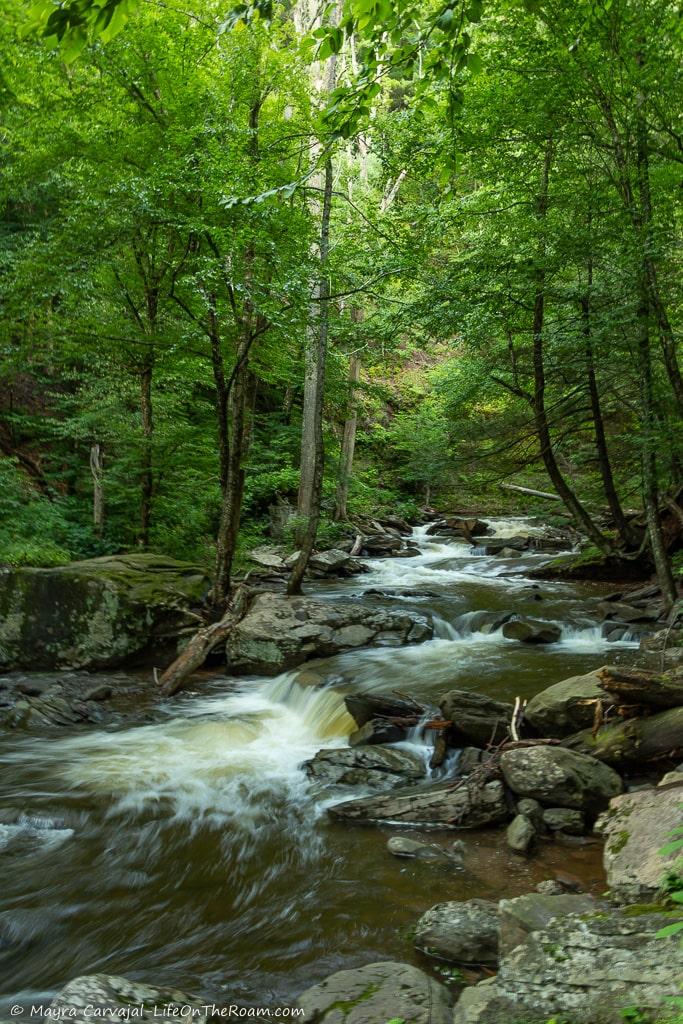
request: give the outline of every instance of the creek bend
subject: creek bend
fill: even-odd
[[[630,660],[637,643],[604,641],[590,607],[610,586],[545,582],[535,590],[526,572],[548,556],[528,554],[508,560],[479,554],[465,544],[428,537],[420,526],[412,536],[420,555],[369,561],[370,572],[354,579],[310,586],[310,593],[328,600],[352,597],[371,606],[396,602],[434,618],[435,638],[417,647],[361,649],[304,666],[274,679],[209,677],[197,693],[188,692],[162,705],[144,707],[141,724],[64,732],[49,736],[0,736],[0,811],[19,807],[25,816],[16,824],[0,826],[0,1015],[10,1004],[43,1001],[70,977],[103,971],[195,992],[220,1004],[285,1005],[306,987],[343,968],[389,959],[426,963],[413,949],[407,933],[421,913],[438,900],[515,896],[558,871],[575,876],[592,892],[603,888],[600,845],[546,843],[531,860],[514,857],[497,830],[457,832],[467,845],[462,872],[420,861],[397,861],[385,851],[391,828],[350,828],[330,822],[324,808],[342,796],[315,793],[300,765],[320,749],[345,745],[353,724],[344,707],[343,694],[359,690],[400,691],[431,703],[451,687],[466,688],[506,700],[529,696],[566,677],[587,672],[607,660]],[[481,609],[518,612],[562,624],[561,641],[533,647],[469,629],[468,614]],[[544,529],[528,520],[490,520],[495,537],[507,537]],[[361,596],[369,588],[401,591],[400,596]],[[457,834],[430,833],[430,841],[447,845]],[[425,740],[413,735],[410,744],[429,757]],[[344,789],[344,799],[362,792]]]

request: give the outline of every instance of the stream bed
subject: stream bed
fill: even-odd
[[[434,617],[435,639],[414,647],[364,649],[313,663],[273,679],[208,677],[201,690],[146,709],[143,725],[71,730],[36,737],[15,731],[0,736],[0,1017],[10,1004],[48,1001],[55,990],[77,975],[102,972],[185,989],[220,1004],[289,1005],[300,991],[337,970],[383,959],[426,963],[413,949],[409,933],[421,913],[440,900],[517,896],[558,872],[577,878],[590,892],[604,889],[599,842],[545,843],[529,861],[508,851],[502,831],[431,833],[429,840],[446,845],[457,836],[466,842],[464,870],[390,857],[385,848],[390,828],[346,828],[327,819],[325,799],[312,793],[300,764],[322,748],[345,745],[353,724],[343,705],[343,693],[363,690],[398,691],[433,704],[451,687],[471,689],[505,700],[528,697],[561,679],[592,670],[606,661],[632,660],[637,642],[605,642],[592,609],[609,585],[534,583],[524,574],[548,557],[532,554],[502,559],[476,553],[466,543],[431,538],[421,526],[412,536],[420,555],[370,561],[367,575],[310,588],[319,598],[352,597],[373,607],[394,602]],[[472,611],[512,611],[562,624],[562,639],[553,645],[529,646],[471,630]],[[490,520],[497,538],[543,530],[531,521]],[[370,588],[401,591],[400,596],[362,596]],[[18,823],[1,824],[10,808],[24,812]]]

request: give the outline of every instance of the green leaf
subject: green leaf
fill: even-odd
[[[683,931],[683,921],[679,921],[664,927],[656,932],[655,935],[658,938],[666,938],[677,934]]]

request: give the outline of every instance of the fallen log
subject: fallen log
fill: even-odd
[[[549,500],[562,501],[561,496],[547,492],[512,484],[500,483],[500,487],[503,489]]]
[[[224,615],[220,620],[202,627],[194,634],[175,661],[158,677],[155,669],[155,679],[159,686],[162,696],[171,696],[181,689],[193,672],[201,667],[212,650],[225,640],[230,632],[246,613],[254,595],[247,587],[240,585],[236,590]]]
[[[632,705],[643,705],[660,709],[674,708],[683,706],[683,675],[660,673],[644,670],[606,666],[597,673],[600,681],[598,685],[617,703],[624,703]]]
[[[594,737],[590,728],[561,741],[563,746],[587,754],[616,768],[620,766],[642,767],[649,763],[680,760],[683,755],[683,706],[662,711],[646,717],[630,718],[602,727]]]

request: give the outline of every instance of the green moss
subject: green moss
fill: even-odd
[[[623,830],[610,838],[607,845],[607,849],[610,855],[616,855],[624,849],[628,842],[631,834],[627,831]]]
[[[350,1000],[340,1000],[330,1004],[328,1011],[333,1010],[339,1010],[345,1017],[357,1006],[371,998],[381,987],[381,983],[371,983],[366,988],[356,999]]]

